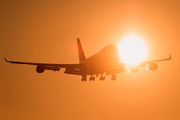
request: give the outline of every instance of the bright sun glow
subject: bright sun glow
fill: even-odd
[[[147,52],[147,48],[145,44],[142,39],[142,38],[139,37],[139,36],[131,34],[132,35],[128,35],[123,38],[120,43],[118,47],[119,52],[120,56],[120,60],[125,63],[127,63],[133,65],[137,64],[141,62],[145,59]]]

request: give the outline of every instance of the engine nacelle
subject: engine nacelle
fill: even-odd
[[[37,65],[36,70],[38,73],[43,73],[45,70],[45,66],[38,66]]]
[[[139,71],[139,67],[132,67],[130,68],[131,72],[135,73]]]
[[[152,70],[156,70],[158,67],[159,66],[155,63],[151,63],[150,65],[149,63],[149,69]]]

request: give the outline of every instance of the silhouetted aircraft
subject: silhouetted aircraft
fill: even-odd
[[[86,58],[81,45],[79,38],[78,37],[77,42],[79,58],[79,64],[62,64],[42,63],[37,63],[25,62],[9,61],[5,58],[4,58],[6,62],[8,62],[17,64],[21,64],[36,65],[36,70],[38,73],[42,73],[46,70],[58,71],[62,68],[66,68],[65,69],[64,73],[68,74],[81,75],[82,77],[82,81],[86,81],[87,77],[87,75],[91,75],[90,76],[89,80],[95,80],[95,76],[97,77],[100,75],[99,79],[101,80],[105,80],[105,75],[104,75],[106,72],[106,75],[112,75],[111,80],[116,80],[116,74],[119,73],[125,72],[125,66],[129,66],[130,71],[136,73],[139,69],[140,68],[146,66],[148,63],[150,71],[151,70],[156,70],[158,67],[157,62],[169,60],[171,59],[171,55],[169,55],[169,58],[162,59],[156,60],[146,61],[142,62],[136,66],[131,66],[125,63],[119,63],[119,53],[115,45],[111,44],[106,46],[99,52],[92,56],[88,58]]]

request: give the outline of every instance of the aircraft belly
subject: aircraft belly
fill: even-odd
[[[109,66],[108,68],[106,67],[99,67],[101,66],[97,67],[99,66],[94,67],[86,66],[88,67],[78,68],[66,68],[65,72],[64,73],[68,74],[83,75],[88,75],[101,74],[108,70],[109,70]]]

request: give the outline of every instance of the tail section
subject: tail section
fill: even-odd
[[[86,58],[83,51],[79,38],[77,40],[78,52],[79,58],[79,62],[80,62],[86,59]]]

